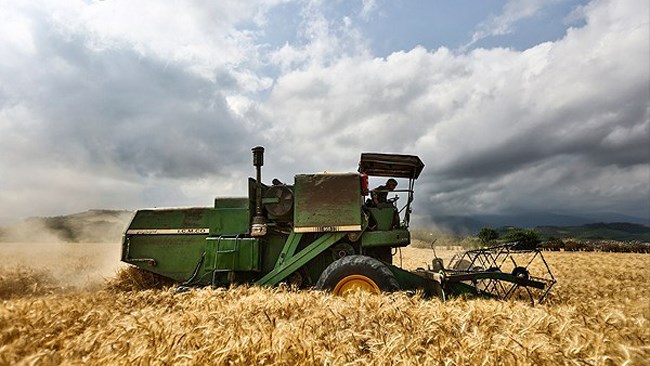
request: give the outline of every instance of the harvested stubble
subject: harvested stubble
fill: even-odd
[[[555,253],[548,256],[560,283],[546,305],[532,307],[525,303],[484,300],[454,300],[443,303],[399,294],[376,296],[357,294],[348,298],[338,298],[317,292],[239,287],[227,290],[200,289],[178,294],[168,289],[136,291],[107,290],[58,294],[5,301],[0,306],[0,364],[30,363],[141,364],[424,364],[502,364],[506,365],[607,364],[643,364],[650,356],[650,303],[650,274],[647,269],[648,255],[591,253]],[[404,254],[414,264],[428,253],[407,249]]]

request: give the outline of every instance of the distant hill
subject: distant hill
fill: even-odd
[[[629,223],[595,223],[577,226],[567,226],[563,227],[557,226],[539,226],[535,228],[543,237],[548,238],[552,237],[562,239],[566,238],[587,239],[602,239],[607,240],[630,241],[650,242],[650,227]]]
[[[51,217],[33,217],[20,222],[0,227],[0,241],[7,242],[49,242],[53,241],[72,242],[115,242],[121,240],[121,236],[132,215],[132,211],[120,210],[89,210],[84,212],[61,216]]]
[[[525,212],[511,215],[485,215],[463,216],[437,216],[432,218],[437,227],[446,232],[458,235],[475,235],[483,227],[490,227],[494,228],[507,227],[529,228],[544,227],[572,227],[576,228],[585,225],[599,225],[593,223],[628,223],[648,228],[650,224],[648,219],[613,213],[601,213],[597,214],[593,213],[582,215],[570,215],[540,212]],[[596,234],[594,230],[583,230]],[[625,230],[620,234],[625,234]]]

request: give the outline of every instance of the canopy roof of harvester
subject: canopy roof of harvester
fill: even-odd
[[[425,166],[418,156],[393,154],[371,153],[361,153],[358,172],[372,176],[376,176],[402,178],[408,178],[417,179]]]

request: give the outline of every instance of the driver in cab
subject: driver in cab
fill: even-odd
[[[379,186],[374,189],[370,191],[372,206],[379,208],[392,207],[392,203],[388,201],[388,193],[392,191],[396,188],[398,184],[395,179],[389,178],[385,185]]]

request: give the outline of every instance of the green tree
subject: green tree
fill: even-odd
[[[499,235],[497,231],[491,228],[487,227],[484,227],[479,231],[478,236],[479,239],[483,245],[487,245],[491,242],[499,238]]]
[[[513,229],[508,232],[504,237],[505,241],[510,243],[517,242],[514,249],[524,250],[525,249],[536,249],[541,242],[539,235],[536,231],[528,229],[524,230],[520,229]]]

